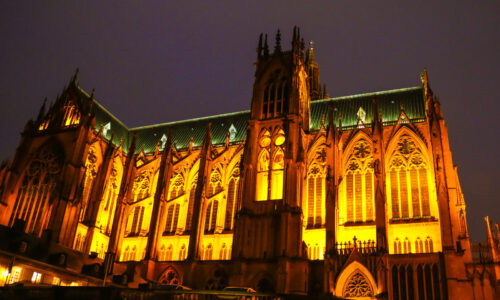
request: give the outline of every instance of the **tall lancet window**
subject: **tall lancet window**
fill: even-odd
[[[263,106],[262,110],[263,118],[269,118],[278,117],[288,112],[289,86],[285,78],[277,79],[274,77],[279,76],[279,71],[273,75],[273,77],[266,86],[264,90],[263,97]]]
[[[259,140],[259,144],[261,148],[258,158],[257,167],[257,176],[256,201],[275,200],[283,199],[284,177],[284,152],[285,134],[283,130],[279,128],[272,138],[272,140],[268,130],[263,131]]]
[[[192,226],[193,214],[194,207],[195,201],[195,196],[197,184],[198,177],[197,173],[192,180],[191,182],[191,186],[188,192],[189,194],[188,203],[188,207],[187,211],[185,229],[186,231],[190,231]]]
[[[345,194],[345,218],[347,222],[365,222],[374,220],[374,178],[373,161],[372,148],[369,141],[365,139],[359,139],[354,145],[351,152],[348,154],[344,169],[344,181],[343,179]]]
[[[427,159],[414,139],[404,133],[399,139],[395,148],[389,157],[387,181],[389,185],[388,189],[392,215],[392,219],[424,218],[431,216],[429,182],[429,169]]]
[[[325,222],[325,169],[326,153],[324,147],[320,147],[314,153],[314,157],[309,164],[307,175],[307,228],[316,227],[321,227]]]
[[[167,211],[167,219],[164,234],[172,234],[176,232],[177,228],[180,206],[178,203],[173,203],[168,206]]]
[[[81,116],[77,108],[73,103],[71,100],[66,100],[64,107],[63,126],[67,127],[77,125],[80,123],[80,118]]]
[[[226,230],[232,230],[234,225],[234,217],[235,211],[237,204],[238,194],[239,196],[238,190],[239,176],[240,172],[238,167],[235,167],[229,180],[227,194],[227,199],[225,219],[225,224],[224,226]]]
[[[97,174],[98,168],[97,150],[93,147],[90,147],[89,151],[85,165],[85,175],[84,179],[82,196],[81,201],[81,205],[79,217],[79,222],[83,222],[86,214],[90,196],[94,181]]]
[[[205,221],[205,232],[212,232],[215,230],[217,221],[217,217],[219,202],[216,200],[212,200],[209,204],[206,210]]]
[[[20,185],[9,222],[9,226],[13,226],[16,219],[20,219],[25,221],[25,232],[32,233],[38,235],[46,228],[50,215],[48,207],[50,199],[56,184],[56,177],[60,174],[63,160],[62,151],[54,144],[47,144],[41,148],[36,156],[31,162],[28,167]]]
[[[107,235],[109,235],[111,231],[116,205],[118,195],[123,171],[121,170],[123,169],[122,164],[119,158],[115,158],[111,169],[109,173],[109,178],[106,182],[106,186],[103,195],[99,208],[96,225],[101,231]]]

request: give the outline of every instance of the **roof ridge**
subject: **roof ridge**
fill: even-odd
[[[162,123],[143,126],[131,128],[129,129],[130,131],[146,129],[157,127],[170,125],[174,125],[191,122],[194,121],[200,121],[214,118],[232,116],[242,114],[250,113],[250,110],[243,110],[245,111],[240,111],[236,112],[214,115],[202,117],[175,121]]]
[[[124,126],[128,132],[130,128],[127,126],[119,119],[115,116],[101,104],[94,98],[93,97],[93,102],[101,109],[109,115],[112,119],[116,121],[121,125]],[[77,86],[77,87],[81,93],[82,92],[87,98],[90,98],[90,95],[78,85]]]
[[[348,95],[337,97],[328,98],[324,99],[320,99],[311,101],[311,103],[316,103],[334,101],[344,100],[349,99],[360,98],[370,96],[374,96],[390,94],[401,92],[417,90],[422,89],[422,86],[415,86],[413,87],[403,88],[397,89],[393,89],[384,91],[372,92],[356,94],[352,95]]]

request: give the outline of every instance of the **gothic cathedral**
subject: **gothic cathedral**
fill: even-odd
[[[57,285],[100,285],[103,279],[119,285],[134,287],[141,283],[181,284],[196,289],[221,289],[227,286],[245,286],[264,293],[315,295],[327,294],[339,297],[373,299],[493,299],[500,295],[500,255],[498,226],[489,226],[491,263],[484,263],[474,259],[467,229],[465,204],[449,145],[449,139],[439,101],[433,94],[426,71],[421,74],[421,84],[414,87],[341,97],[331,98],[321,83],[313,45],[306,49],[298,28],[294,28],[290,51],[282,49],[279,31],[271,54],[266,35],[259,38],[251,110],[129,129],[79,86],[77,72],[59,98],[49,107],[45,101],[36,119],[27,122],[13,160],[0,166],[0,239],[6,242],[0,248],[1,285],[27,279]]]

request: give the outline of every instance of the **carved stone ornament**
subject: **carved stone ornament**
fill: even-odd
[[[323,147],[319,148],[318,148],[316,152],[316,157],[315,157],[317,161],[323,164],[326,162],[326,149]]]
[[[411,159],[411,163],[417,166],[422,164],[424,162],[422,156],[420,155],[414,155]]]
[[[361,140],[357,142],[354,148],[354,155],[356,158],[363,159],[369,156],[371,152],[371,151],[370,147],[366,141],[362,140]]]
[[[138,174],[135,178],[134,183],[134,189],[136,193],[139,193],[141,191],[146,191],[149,189],[150,181],[150,171],[146,170],[144,170]]]
[[[321,171],[317,165],[314,165],[314,166],[310,168],[309,174],[314,175],[316,175],[320,173]]]
[[[359,164],[355,161],[351,161],[348,166],[348,170],[352,170],[353,171],[359,169]]]
[[[50,175],[55,175],[61,172],[62,162],[61,158],[56,155],[51,146],[48,147],[43,147],[35,159],[31,163],[28,169],[27,175],[33,177],[37,176],[45,172]]]
[[[405,135],[403,135],[398,143],[398,150],[401,154],[406,155],[408,155],[415,151],[416,147],[415,143],[411,139],[409,136]]]
[[[391,166],[398,167],[402,165],[403,165],[404,162],[402,158],[397,156],[397,157],[394,158],[391,164]]]
[[[358,271],[353,274],[347,281],[344,287],[343,294],[344,297],[369,297],[373,296],[373,290],[367,279],[363,274]]]

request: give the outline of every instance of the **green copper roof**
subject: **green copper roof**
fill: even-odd
[[[325,116],[325,124],[328,119],[328,106],[333,105],[333,112],[334,122],[337,127],[339,126],[339,112],[342,117],[342,126],[345,130],[357,125],[359,118],[357,113],[361,107],[366,114],[364,124],[370,124],[373,120],[373,99],[376,98],[378,103],[378,109],[382,114],[382,120],[387,126],[392,122],[397,121],[401,110],[401,104],[405,112],[410,119],[417,122],[425,118],[425,108],[423,90],[421,86],[409,88],[393,90],[333,98],[311,101],[311,130],[317,130],[320,128],[322,116]]]
[[[238,112],[172,122],[129,129],[94,99],[92,110],[96,117],[95,129],[98,130],[107,124],[111,127],[105,137],[110,138],[113,133],[113,143],[118,145],[123,138],[123,150],[127,151],[133,135],[136,134],[136,150],[137,154],[142,148],[147,154],[154,151],[158,143],[164,143],[169,134],[169,130],[172,129],[173,141],[178,149],[186,149],[189,145],[191,137],[193,138],[193,147],[201,147],[205,135],[207,126],[210,121],[212,128],[212,143],[216,145],[225,143],[228,130],[233,133],[230,143],[240,143],[245,139],[247,126],[250,115],[250,110]],[[321,120],[323,116],[327,124],[329,104],[333,106],[334,125],[339,126],[339,112],[342,117],[342,129],[347,130],[351,129],[358,124],[360,107],[364,112],[365,124],[371,124],[374,118],[373,113],[373,98],[377,99],[378,109],[382,114],[383,125],[392,125],[398,119],[402,106],[409,119],[415,122],[425,121],[425,108],[423,88],[420,86],[408,88],[317,100],[311,102],[311,121],[310,125],[311,131],[319,130],[321,124]]]
[[[189,147],[191,137],[193,137],[193,147],[197,147],[201,146],[206,133],[208,123],[211,122],[212,134],[212,144],[221,144],[225,143],[227,133],[232,126],[235,130],[234,138],[229,140],[232,143],[245,140],[247,124],[250,116],[249,111],[243,111],[234,113],[213,116],[186,120],[130,129],[131,134],[137,133],[137,138],[136,143],[138,152],[143,146],[146,153],[154,150],[157,143],[161,140],[163,136],[168,137],[170,128],[172,127],[173,141],[176,145],[177,149],[183,149]]]

